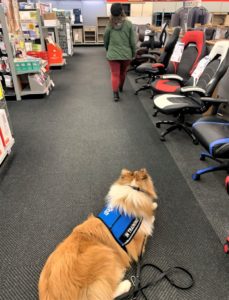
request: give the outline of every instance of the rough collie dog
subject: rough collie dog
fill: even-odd
[[[125,271],[129,268],[132,261],[137,261],[144,248],[146,238],[152,234],[154,221],[155,219],[154,214],[158,204],[154,201],[157,197],[152,180],[147,171],[143,169],[134,172],[124,169],[118,179],[111,187],[106,199],[106,207],[103,212],[103,216],[108,215],[113,210],[125,219],[130,217],[134,220],[124,234],[125,239],[122,245],[120,243],[101,218],[92,215],[83,223],[74,228],[72,232],[55,250],[49,257],[42,271],[39,282],[39,300],[111,300],[129,291],[131,287],[130,281],[126,280],[122,281],[125,275]],[[129,240],[129,234],[134,232],[134,236]],[[135,223],[138,223],[138,228],[133,229]]]

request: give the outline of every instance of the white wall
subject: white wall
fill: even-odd
[[[77,8],[81,9],[83,17],[83,24],[86,25],[96,25],[97,23],[97,17],[100,16],[106,16],[106,4],[105,0],[71,0],[64,1],[54,0],[50,0],[45,2],[51,2],[54,8],[62,9],[66,9],[67,10]]]

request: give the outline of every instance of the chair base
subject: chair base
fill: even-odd
[[[229,162],[225,163],[224,163],[218,159],[214,157],[208,153],[201,153],[200,158],[201,160],[205,160],[206,156],[207,157],[211,159],[220,163],[220,165],[216,166],[212,166],[202,169],[198,170],[196,173],[192,174],[192,178],[194,181],[198,181],[202,175],[207,173],[219,171],[223,170],[227,172],[228,175],[229,173]],[[227,176],[225,180],[225,187],[227,191],[228,195],[229,193],[229,176]]]
[[[165,136],[169,134],[171,132],[177,129],[179,130],[183,130],[190,136],[192,140],[195,145],[199,144],[198,140],[196,138],[192,132],[188,127],[190,127],[190,124],[184,122],[183,116],[181,117],[176,121],[164,120],[166,121],[160,121],[156,122],[156,127],[159,128],[160,128],[162,124],[165,125],[171,125],[170,127],[161,133],[160,138],[161,141],[165,141]]]

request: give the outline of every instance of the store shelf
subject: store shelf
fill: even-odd
[[[104,42],[103,39],[104,41],[104,36],[105,30],[107,26],[109,21],[109,17],[97,17],[97,42],[101,44],[105,43]]]

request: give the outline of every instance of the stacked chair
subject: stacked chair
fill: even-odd
[[[168,21],[163,27],[158,40],[155,39],[155,34],[152,30],[152,32],[147,34],[149,36],[149,40],[148,41],[144,41],[145,34],[139,32],[139,37],[142,41],[139,48],[137,49],[135,58],[134,58],[131,63],[132,69],[130,70],[133,70],[137,68],[137,66],[141,65],[142,63],[147,62],[148,58],[143,56],[143,55],[151,53],[150,52],[150,51],[156,48],[160,48],[163,47],[167,38],[167,33],[166,29],[168,25]]]
[[[211,106],[215,107],[216,112],[220,104],[227,102],[227,100],[210,98],[211,97],[221,78],[223,77],[227,70],[229,65],[229,41],[219,41],[214,46],[208,56],[201,60],[186,86],[179,88],[179,93],[178,95],[170,93],[156,96],[154,99],[154,104],[156,109],[163,114],[176,116],[175,120],[160,121],[155,124],[158,128],[163,124],[170,125],[170,127],[161,134],[161,140],[164,141],[167,134],[177,129],[181,130],[182,129],[190,136],[195,144],[197,144],[198,140],[189,127],[190,124],[185,122],[185,115],[202,114],[206,112]]]
[[[177,27],[178,28],[175,28],[173,33],[171,37],[166,44],[162,53],[161,53],[157,51],[153,51],[149,54],[147,55],[143,55],[142,57],[147,59],[151,61],[151,62],[144,63],[139,66],[136,68],[136,72],[139,73],[144,74],[144,75],[136,79],[136,83],[140,79],[148,79],[148,82],[136,91],[135,94],[137,95],[140,91],[150,89],[150,83],[154,80],[156,76],[160,75],[166,72],[167,67],[171,56],[175,46],[178,40],[181,28]]]

